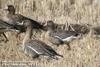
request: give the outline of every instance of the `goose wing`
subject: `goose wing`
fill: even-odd
[[[9,24],[8,23],[3,21],[4,20],[0,20],[0,28],[12,28],[13,26]]]
[[[20,14],[16,14],[15,17],[17,22],[21,22],[25,20],[28,20],[32,22],[33,29],[34,28],[39,29],[43,29],[44,26],[42,25],[38,22],[34,20],[24,16]]]
[[[12,25],[2,20],[0,20],[0,32],[13,31],[18,31],[18,33],[20,29],[18,29],[22,27],[17,25]]]
[[[58,54],[51,48],[51,47],[47,45],[43,42],[38,40],[32,40],[26,44],[28,44],[29,45],[25,45],[28,47],[37,53],[37,54],[41,55],[50,56],[54,56]]]
[[[63,32],[57,31],[58,32],[54,32],[50,34],[54,37],[59,37],[60,39],[64,39],[76,34],[76,32],[71,32],[61,31]]]

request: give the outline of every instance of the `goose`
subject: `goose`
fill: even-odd
[[[47,21],[47,22],[46,26],[48,30],[46,34],[47,34],[47,37],[50,42],[58,46],[61,45],[65,44],[64,43],[68,45],[68,50],[70,50],[71,49],[69,43],[74,40],[77,39],[78,39],[82,36],[81,35],[80,33],[77,33],[73,31],[69,31],[67,32],[63,30],[62,31],[56,30],[58,31],[54,30],[55,27],[53,26],[55,26],[53,21]]]
[[[8,39],[4,33],[10,31],[15,32],[19,32],[21,31],[17,29],[19,29],[19,26],[17,26],[17,27],[7,23],[8,22],[6,22],[2,20],[0,20],[0,34],[2,34],[5,38],[6,39],[5,42],[9,41],[8,40]]]
[[[38,22],[34,20],[24,16],[20,14],[17,14],[15,13],[16,11],[15,7],[12,5],[7,5],[7,7],[3,10],[7,11],[5,12],[6,14],[2,19],[10,24],[15,25],[16,25],[16,28],[18,24],[19,25],[25,21],[25,20],[29,20],[32,24],[32,28],[36,29],[40,30],[38,29],[45,31],[43,24],[41,24]],[[20,35],[18,35],[22,33],[25,32],[26,28],[25,30],[24,26],[22,27],[21,25],[20,30],[20,31],[16,36],[19,41],[20,39]]]
[[[38,22],[34,20],[24,16],[20,14],[16,14],[15,11],[16,11],[14,6],[13,5],[9,5],[4,9],[7,13],[3,18],[3,20],[9,23],[10,24],[16,25],[23,22],[24,20],[28,20],[32,23],[32,27],[35,29],[43,29],[44,26]]]
[[[27,20],[28,21],[26,21],[22,24],[26,27],[26,31],[25,36],[23,40],[23,42],[22,49],[23,49],[25,54],[33,58],[38,58],[40,56],[48,57],[54,59],[58,59],[58,56],[63,57],[63,56],[58,54],[53,48],[47,45],[47,44],[40,40],[34,39],[36,38],[31,39],[32,35],[32,23],[31,22]]]

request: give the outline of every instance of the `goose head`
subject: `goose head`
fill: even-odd
[[[47,22],[45,26],[46,26],[47,30],[49,30],[53,31],[55,29],[55,25],[53,21],[51,20],[47,21]]]
[[[3,9],[6,11],[8,11],[8,13],[13,14],[15,14],[15,7],[12,5],[8,5]]]

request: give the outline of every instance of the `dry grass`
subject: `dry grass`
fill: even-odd
[[[85,23],[95,26],[99,26],[100,24],[100,4],[99,0],[0,0],[0,8],[2,8],[8,4],[13,4],[16,8],[17,13],[19,13],[23,15],[38,21],[43,22],[48,20],[52,20],[56,23],[61,24],[65,24],[66,22],[76,24],[74,23],[83,24],[87,24]],[[26,56],[21,52],[20,51],[18,47],[21,45],[17,45],[17,43],[15,35],[11,35],[15,33],[10,34],[12,33],[6,33],[8,34],[9,42],[5,43],[1,42],[0,45],[0,60],[3,61],[31,61],[30,64],[31,62],[34,66],[35,67],[100,67],[100,39],[98,38],[96,38],[90,33],[86,35],[82,39],[74,41],[70,44],[72,49],[73,50],[68,51],[67,48],[67,46],[60,46],[58,47],[54,46],[45,39],[47,38],[44,38],[45,33],[43,31],[42,36],[39,32],[35,33],[34,31],[34,35],[39,39],[39,38],[43,41],[47,43],[53,47],[58,53],[64,56],[64,58],[60,58],[58,61],[54,60],[48,61],[46,59],[40,60],[33,60],[30,58]],[[23,66],[9,66],[3,65],[5,66],[0,66],[1,67],[21,67]],[[27,64],[28,65],[22,67],[32,67],[33,66],[29,66],[27,62]],[[3,14],[1,9],[0,16]],[[23,36],[24,36],[23,34],[22,38],[23,40]]]

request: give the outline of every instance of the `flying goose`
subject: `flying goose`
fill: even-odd
[[[5,21],[9,23],[10,24],[16,25],[23,22],[24,20],[28,20],[32,23],[32,27],[36,29],[43,29],[44,26],[38,22],[34,20],[24,16],[20,14],[16,14],[15,11],[16,11],[14,6],[12,5],[8,5],[7,8],[3,9],[8,12],[4,18],[2,19]]]
[[[70,47],[69,43],[73,40],[77,39],[81,37],[81,34],[77,33],[73,31],[69,31],[67,32],[63,30],[64,31],[58,31],[60,30],[55,31],[54,29],[55,27],[53,26],[55,26],[53,21],[47,21],[47,22],[46,26],[48,30],[47,33],[48,40],[52,43],[58,46],[64,44],[65,42],[68,46],[68,49],[70,49]]]
[[[55,59],[58,59],[58,56],[63,57],[63,56],[58,54],[57,52],[56,54],[56,51],[45,43],[41,41],[34,38],[35,39],[31,39],[32,33],[32,23],[31,22],[27,20],[27,21],[24,22],[24,26],[28,29],[26,29],[26,34],[23,40],[23,44],[22,48],[23,48],[25,54],[32,57],[33,58],[39,57],[40,56],[44,56]]]

